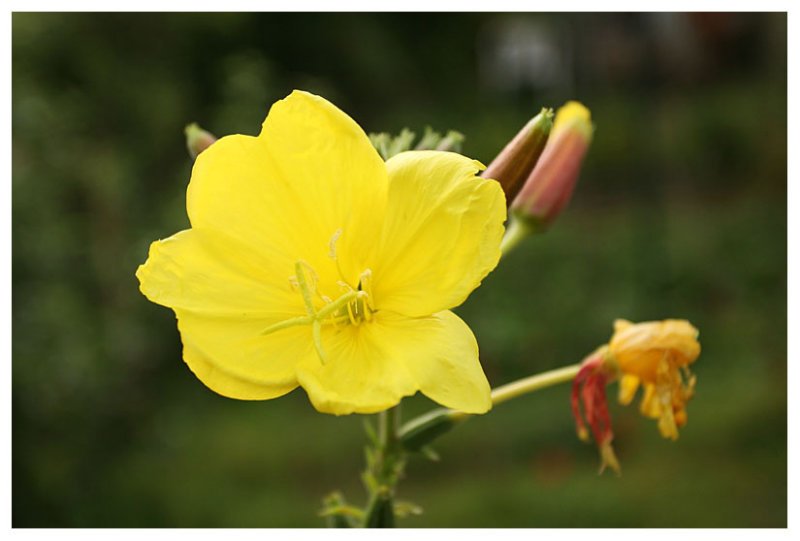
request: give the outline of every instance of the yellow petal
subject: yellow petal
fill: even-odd
[[[637,376],[626,374],[621,379],[619,383],[618,396],[619,404],[626,405],[630,404],[635,395],[640,383],[640,380]]]
[[[281,268],[279,276],[292,276],[296,260],[306,260],[315,270],[327,295],[334,296],[338,291],[337,281],[344,280],[356,288],[359,275],[365,268],[364,262],[375,243],[386,202],[387,177],[385,165],[359,126],[343,112],[322,98],[297,91],[273,105],[258,137],[237,135],[221,138],[200,155],[195,164],[187,194],[187,210],[193,228],[219,230],[235,237],[250,249],[270,258]]]
[[[167,239],[152,243],[147,262],[139,267],[136,274],[140,282],[140,289],[150,301],[166,306],[210,315],[265,316],[272,315],[278,319],[286,319],[292,315],[305,313],[299,295],[291,291],[288,279],[279,277],[272,268],[272,261],[248,250],[234,239],[208,231],[202,232],[190,229],[182,231]]]
[[[312,346],[310,326],[291,327],[265,335],[260,332],[273,322],[274,318],[217,317],[197,314],[188,311],[176,310],[178,326],[184,346],[184,360],[202,382],[217,393],[236,399],[267,399],[283,395],[296,387],[295,368],[298,363],[316,355]]]
[[[662,437],[674,440],[677,440],[679,436],[672,409],[670,408],[663,408],[660,416],[658,422],[659,431]]]
[[[422,318],[410,318],[380,310],[371,322],[357,326],[344,326],[337,330],[330,327],[323,330],[322,340],[328,361],[324,365],[317,359],[305,361],[298,367],[297,377],[316,409],[322,412],[340,415],[351,413],[373,413],[396,405],[402,397],[420,390],[430,398],[445,406],[470,413],[484,413],[491,407],[490,388],[478,360],[478,348],[474,337],[465,323],[449,311]]]
[[[620,332],[634,325],[631,321],[619,318],[614,321],[613,325],[615,332]]]
[[[336,328],[329,326],[322,329],[322,344],[327,359],[324,365],[317,355],[301,363],[297,370],[297,379],[308,395],[317,411],[339,415],[354,413],[374,413],[395,406],[403,396],[412,395],[418,388],[409,373],[402,357],[397,356],[397,345],[391,342],[392,338],[385,333],[377,318],[372,321],[358,326],[346,325]]]
[[[285,382],[265,380],[244,375],[231,370],[225,366],[214,362],[201,351],[190,343],[185,343],[183,349],[183,359],[198,379],[215,392],[225,397],[242,400],[265,400],[279,397],[291,391],[298,386],[296,381],[289,380]]]
[[[378,308],[412,316],[424,316],[459,305],[496,265],[500,256],[499,246],[504,230],[503,225],[506,215],[505,197],[498,182],[474,176],[482,167],[479,163],[454,153],[429,151],[399,153],[386,163],[389,176],[388,206],[375,261],[373,266],[375,304]]]
[[[491,407],[491,389],[479,361],[478,345],[472,332],[465,322],[451,311],[443,311],[429,317],[416,319],[397,318],[391,324],[391,335],[400,348],[397,355],[403,355],[409,370],[419,386],[421,392],[433,400],[449,408],[473,414],[486,413]]]
[[[644,385],[644,394],[640,406],[640,411],[644,416],[652,418],[659,418],[661,414],[661,407],[655,384],[648,384],[650,383]]]
[[[698,330],[685,320],[664,320],[638,323],[634,325],[615,323],[615,332],[609,344],[609,348],[614,354],[623,372],[633,374],[648,382],[655,382],[657,368],[664,358],[668,359],[670,363],[680,367],[695,361],[701,351],[697,338]]]

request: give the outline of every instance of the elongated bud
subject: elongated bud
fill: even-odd
[[[513,218],[523,223],[532,232],[544,230],[552,223],[570,199],[585,155],[591,141],[593,130],[588,109],[578,102],[569,102],[558,110],[550,137],[540,157],[521,190],[512,203],[510,208]]]
[[[216,141],[217,139],[213,134],[200,128],[198,124],[192,123],[186,126],[185,131],[187,148],[192,159],[196,159],[198,155]]]
[[[544,149],[553,124],[553,113],[552,109],[543,108],[541,112],[530,120],[502,150],[481,175],[484,178],[497,180],[502,186],[506,196],[506,201],[510,204],[517,195],[536,164]]]
[[[442,435],[448,432],[466,417],[453,410],[442,408],[430,412],[406,424],[401,428],[399,437],[402,447],[408,451],[424,451],[426,446]]]

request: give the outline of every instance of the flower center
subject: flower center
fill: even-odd
[[[338,282],[343,292],[337,299],[333,300],[326,296],[319,293],[317,289],[318,278],[314,268],[303,260],[297,260],[295,264],[295,276],[289,278],[290,283],[294,289],[299,290],[304,303],[307,315],[288,319],[277,323],[261,331],[262,335],[270,334],[283,329],[300,325],[310,325],[312,329],[312,336],[315,348],[320,359],[324,365],[327,361],[327,357],[321,343],[321,331],[322,325],[331,325],[335,326],[350,324],[357,326],[366,321],[370,321],[375,310],[371,301],[371,271],[368,269],[361,274],[358,289],[354,290],[350,285],[342,281]],[[314,305],[314,296],[320,297],[326,305],[317,311]]]

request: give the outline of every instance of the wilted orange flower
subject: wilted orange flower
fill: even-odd
[[[618,319],[614,325],[615,331],[610,342],[596,350],[584,360],[573,382],[571,403],[580,439],[588,440],[589,433],[581,416],[581,403],[586,422],[591,428],[601,454],[601,472],[607,465],[619,472],[619,466],[612,447],[613,433],[607,406],[605,388],[608,383],[620,377],[619,400],[624,405],[630,404],[640,384],[644,386],[644,397],[641,404],[641,412],[648,417],[657,418],[660,435],[675,440],[678,436],[677,427],[687,423],[686,404],[693,397],[696,378],[689,370],[688,365],[696,360],[700,352],[697,329],[685,320],[670,320],[636,323]]]
[[[615,332],[609,344],[609,351],[614,357],[622,374],[619,389],[619,401],[626,405],[631,402],[640,384],[644,386],[644,396],[640,408],[643,415],[658,419],[658,425],[661,436],[675,440],[678,436],[677,427],[685,425],[687,419],[686,404],[693,396],[696,377],[687,366],[696,360],[700,352],[700,345],[697,339],[699,331],[686,320],[670,320],[647,322],[635,324],[622,319],[614,321]]]

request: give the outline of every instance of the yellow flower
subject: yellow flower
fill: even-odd
[[[619,389],[619,401],[623,404],[630,404],[640,384],[644,386],[644,397],[641,404],[641,412],[648,417],[657,418],[660,434],[666,438],[677,439],[679,426],[683,426],[687,421],[686,404],[693,397],[696,378],[689,370],[688,365],[696,360],[700,352],[700,345],[697,340],[698,330],[686,320],[666,320],[634,324],[625,320],[616,320],[614,334],[608,346],[622,374]]]
[[[401,153],[384,163],[358,124],[322,97],[297,91],[272,106],[259,137],[236,135],[222,138],[197,157],[187,192],[187,210],[192,228],[151,245],[148,261],[137,270],[141,291],[152,301],[174,309],[183,344],[183,359],[202,382],[221,395],[239,399],[272,399],[303,386],[316,410],[335,414],[372,413],[391,407],[418,390],[446,407],[479,414],[491,408],[490,389],[479,362],[477,342],[468,326],[448,309],[461,304],[498,262],[506,204],[498,182],[475,177],[482,164],[454,153],[431,151]]]

